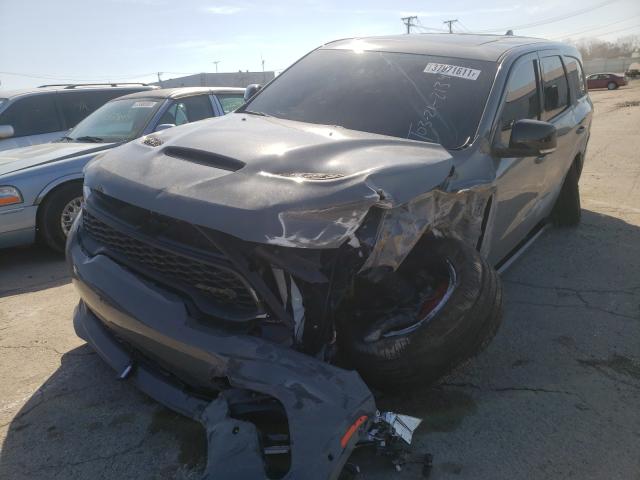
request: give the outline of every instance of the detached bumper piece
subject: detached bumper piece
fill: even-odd
[[[371,392],[356,373],[334,367],[309,356],[258,338],[203,326],[191,318],[179,296],[145,280],[101,254],[91,256],[84,252],[74,231],[68,246],[68,257],[73,267],[73,279],[82,299],[74,315],[75,332],[90,344],[118,375],[167,407],[201,422],[206,430],[210,447],[205,479],[269,479],[267,457],[286,454],[289,462],[287,473],[276,478],[320,480],[337,479],[356,444],[365,438],[377,412]],[[263,433],[259,422],[253,420],[270,413],[277,416],[279,411],[287,427],[286,434]],[[217,397],[212,392],[218,390],[221,382],[227,386]]]

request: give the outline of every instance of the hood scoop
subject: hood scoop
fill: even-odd
[[[162,151],[165,155],[182,160],[233,172],[237,171],[244,167],[246,164],[239,160],[198,149],[174,146],[168,146]]]

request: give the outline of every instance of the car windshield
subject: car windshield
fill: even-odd
[[[414,54],[338,49],[320,49],[309,54],[276,79],[240,111],[311,123],[330,125],[379,134],[441,144],[447,148],[458,148],[473,140],[496,72],[495,62]]]
[[[108,102],[90,115],[69,132],[65,138],[69,141],[100,143],[106,143],[128,141],[139,136],[157,109],[160,103],[157,99],[122,99]]]

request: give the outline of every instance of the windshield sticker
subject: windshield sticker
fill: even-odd
[[[149,101],[138,101],[133,104],[132,108],[151,108],[155,106],[157,102]]]
[[[451,77],[456,77],[476,81],[482,71],[464,67],[438,63],[428,63],[424,70],[425,73],[431,73],[443,75]]]

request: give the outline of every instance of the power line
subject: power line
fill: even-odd
[[[519,29],[525,29],[557,22],[601,8],[608,5],[621,0],[605,0],[605,1],[593,6],[554,17],[527,24],[495,28],[477,31],[477,33],[489,33],[497,31],[504,31],[508,29],[514,30]]]
[[[555,39],[567,38],[568,37],[588,32],[592,32],[594,30],[598,30],[622,23],[640,17],[640,15],[633,15],[635,16],[628,17],[624,19],[610,23],[606,25],[596,26],[579,31],[571,33],[549,37]]]

